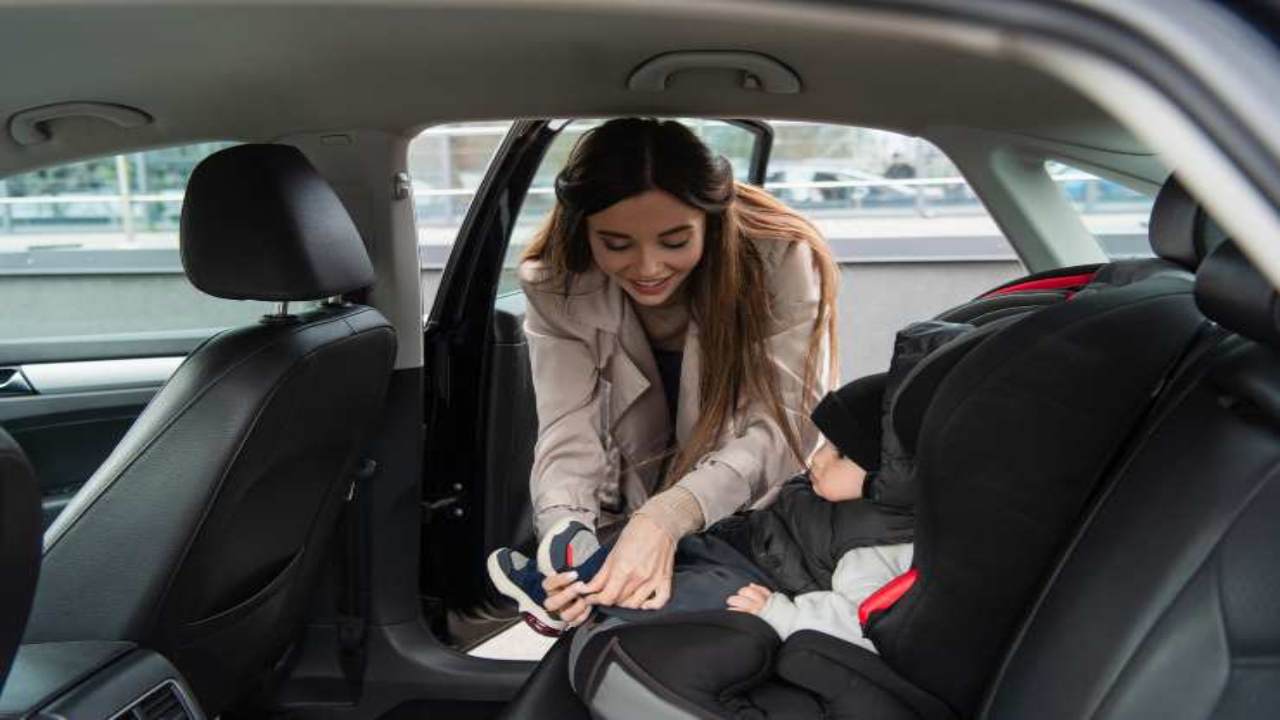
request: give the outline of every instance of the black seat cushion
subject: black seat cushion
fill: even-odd
[[[4,686],[23,633],[36,585],[40,562],[40,541],[42,527],[38,481],[23,451],[4,429],[0,427],[0,689]]]
[[[775,670],[780,678],[808,691],[822,704],[822,717],[851,717],[884,720],[951,720],[956,716],[946,705],[909,682],[893,670],[875,653],[820,632],[805,629],[788,638],[779,652]]]

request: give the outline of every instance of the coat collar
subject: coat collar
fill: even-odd
[[[624,290],[596,267],[574,277],[564,301],[566,314],[575,322],[616,336],[619,351],[606,360],[610,369],[610,425],[613,430],[625,419],[628,425],[642,424],[621,435],[623,450],[634,458],[652,449],[644,446],[651,443],[663,444],[670,430],[660,376],[651,345],[639,317]],[[699,416],[701,357],[700,328],[691,316],[686,334],[682,359],[676,428],[677,443],[683,444],[688,439]],[[639,405],[650,406],[646,412],[634,412]]]

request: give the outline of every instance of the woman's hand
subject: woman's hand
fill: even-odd
[[[616,606],[624,608],[653,610],[665,606],[670,597],[676,543],[673,537],[653,521],[641,514],[636,514],[629,520],[618,540],[609,553],[602,568],[585,587],[587,604]]]
[[[753,583],[741,588],[735,595],[727,599],[728,610],[760,615],[772,594],[771,590]]]
[[[569,627],[575,627],[585,621],[590,613],[590,606],[582,599],[585,587],[583,583],[577,582],[578,574],[575,570],[544,577],[543,588],[548,593],[543,607],[554,616],[559,617]]]

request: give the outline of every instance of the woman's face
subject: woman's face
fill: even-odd
[[[704,246],[705,212],[683,203],[663,190],[650,190],[621,201],[586,218],[588,238],[593,258],[598,267],[625,290],[636,303],[647,306],[661,306],[673,300],[702,257]]]

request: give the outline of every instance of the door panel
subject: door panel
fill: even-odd
[[[500,295],[495,305],[492,333],[486,364],[488,384],[484,447],[495,449],[486,465],[484,482],[488,499],[485,508],[485,547],[511,546],[532,555],[535,543],[528,482],[537,432],[537,417],[527,341],[523,332],[525,298],[521,292]]]
[[[146,395],[142,404],[133,403],[112,407],[28,417],[18,421],[4,423],[5,427],[26,453],[39,478],[44,508],[45,527],[49,525],[83,483],[92,475],[114,448],[145,406]]]
[[[1,424],[28,455],[41,486],[46,527],[113,450],[143,409],[188,353],[215,331],[202,330],[115,336],[111,338],[55,338],[50,340],[0,343],[0,418]]]

